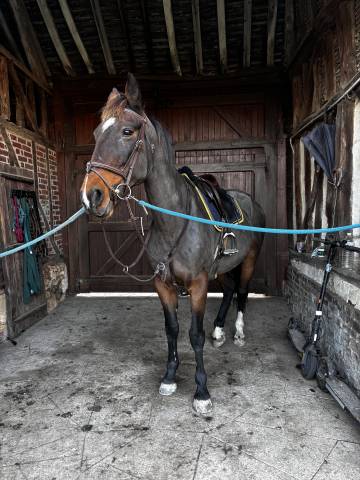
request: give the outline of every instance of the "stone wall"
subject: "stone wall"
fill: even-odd
[[[331,275],[324,304],[323,315],[323,320],[320,345],[321,351],[334,365],[340,376],[360,395],[360,275],[351,274],[335,268]],[[316,309],[316,302],[319,295],[323,274],[324,260],[316,259],[309,259],[303,254],[292,253],[287,275],[287,280],[284,292],[292,309],[294,316],[300,327],[306,335],[310,335],[311,325]]]

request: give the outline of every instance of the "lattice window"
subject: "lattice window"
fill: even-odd
[[[193,164],[233,163],[248,162],[254,162],[255,154],[252,150],[238,149],[219,149],[217,150],[203,150],[181,151],[176,151],[176,164],[180,165]]]

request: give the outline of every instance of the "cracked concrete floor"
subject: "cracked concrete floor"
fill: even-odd
[[[22,479],[58,480],[63,479],[157,479],[211,480],[215,479],[278,480],[360,480],[360,434],[358,424],[313,382],[304,381],[295,366],[298,360],[286,337],[286,327],[290,312],[282,298],[250,298],[245,319],[247,342],[240,350],[229,340],[236,311],[230,311],[227,327],[228,341],[220,350],[215,350],[208,341],[205,346],[205,364],[208,374],[208,381],[215,408],[211,418],[197,418],[190,407],[194,388],[194,356],[188,341],[189,313],[188,299],[181,299],[179,311],[180,324],[178,390],[173,397],[160,397],[157,392],[167,355],[162,312],[157,298],[92,298],[74,297],[68,299],[54,312],[20,336],[16,347],[8,343],[0,345],[0,425],[1,441],[0,478],[5,480]],[[208,336],[220,299],[208,299],[205,325]]]

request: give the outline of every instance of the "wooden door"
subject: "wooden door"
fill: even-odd
[[[209,98],[209,105],[203,98],[200,106],[196,104],[197,99],[186,101],[175,100],[171,108],[153,109],[155,116],[170,132],[174,143],[176,162],[179,166],[187,164],[197,173],[213,173],[224,188],[234,188],[246,191],[264,207],[268,226],[275,227],[277,223],[277,185],[279,172],[276,156],[275,108],[266,108],[266,100],[261,95],[234,105],[231,100],[226,104],[223,99]],[[140,291],[152,289],[152,285],[139,283],[124,275],[119,266],[111,259],[106,249],[100,224],[97,219],[84,216],[78,222],[69,228],[68,241],[68,251],[71,291]],[[93,132],[99,121],[96,105],[83,103],[72,107],[68,120],[65,151],[66,173],[67,216],[79,207],[79,191],[86,164],[93,150]],[[111,245],[125,263],[130,263],[140,249],[139,242],[135,239],[133,227],[128,223],[124,205],[119,205],[111,219],[105,223]],[[265,240],[261,255],[259,259],[253,284],[253,290],[274,294],[278,292],[281,279],[277,279],[277,240],[269,235]],[[133,271],[142,278],[152,273],[145,257]],[[144,197],[144,190],[136,191],[138,197]],[[135,208],[137,215],[144,216],[144,212]],[[144,226],[146,231],[149,222],[145,218]]]
[[[79,221],[79,241],[80,245],[78,290],[83,292],[90,291],[153,291],[152,283],[141,283],[124,274],[122,267],[112,258],[106,246],[102,229],[104,225],[109,242],[114,253],[124,264],[131,264],[143,246],[137,236],[134,226],[129,220],[125,203],[119,202],[111,218],[103,222],[93,216],[82,216]],[[91,156],[85,155],[76,155],[76,189],[79,193],[84,176],[85,166]],[[131,269],[131,273],[143,279],[151,275],[152,271],[145,254],[137,265]],[[138,219],[138,226],[143,225],[144,235],[147,234],[150,221],[144,210],[131,200],[131,205],[134,213]],[[144,186],[138,186],[133,189],[134,195],[138,198],[145,198]]]
[[[269,212],[267,199],[269,187],[266,180],[266,156],[263,148],[249,148],[245,149],[235,148],[222,149],[216,148],[215,149],[197,150],[176,150],[176,161],[179,166],[184,165],[188,165],[196,174],[211,173],[216,177],[220,186],[225,189],[234,189],[243,191],[247,193],[261,205],[265,212],[265,214]],[[271,247],[266,238],[259,258],[257,262],[256,269],[251,285],[251,291],[264,293],[269,291],[271,268],[266,268],[270,265],[268,259]],[[213,288],[217,289],[214,284]]]

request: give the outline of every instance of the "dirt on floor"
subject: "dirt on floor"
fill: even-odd
[[[206,418],[195,416],[191,404],[194,391],[195,360],[188,338],[190,312],[187,298],[180,299],[179,315],[180,323],[178,389],[172,397],[162,397],[157,393],[167,356],[166,340],[161,306],[157,298],[140,298],[104,297],[96,298],[72,297],[18,338],[16,347],[7,342],[0,345],[0,478],[7,480],[118,479],[245,480],[360,480],[360,430],[358,424],[326,393],[320,390],[316,383],[304,380],[296,366],[299,360],[286,336],[289,311],[283,298],[250,298],[245,319],[246,346],[239,348],[231,342],[236,312],[231,309],[226,327],[228,340],[220,349],[213,349],[209,337],[220,299],[208,299],[205,327],[208,341],[205,346],[205,366],[214,406],[213,414]]]

